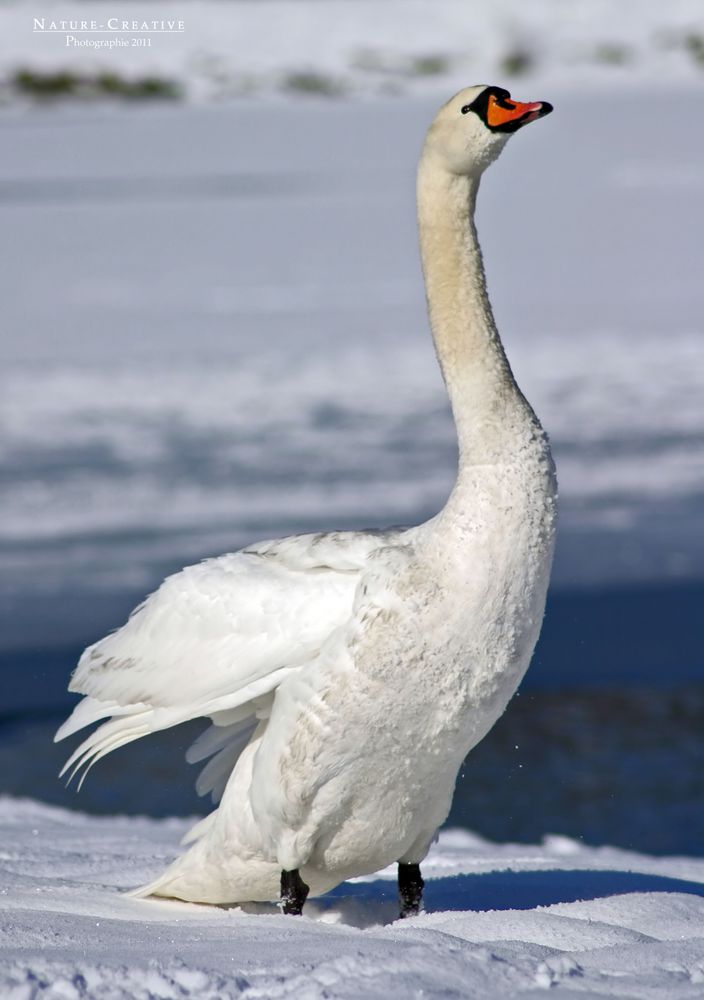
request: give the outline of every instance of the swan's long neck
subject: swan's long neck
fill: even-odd
[[[449,396],[457,429],[460,457],[460,473],[465,466],[511,461],[512,440],[521,436],[520,429],[537,421],[516,384],[501,343],[488,298],[483,265],[474,222],[474,209],[479,182],[478,178],[451,174],[426,153],[421,160],[418,176],[418,210],[421,252],[432,333]]]

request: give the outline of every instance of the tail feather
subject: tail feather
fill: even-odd
[[[207,832],[215,819],[218,810],[215,810],[201,819],[190,828],[181,840],[182,845],[188,845],[202,838]]]
[[[128,891],[124,893],[125,896],[133,898],[145,898],[151,895],[169,895],[157,890],[163,889],[165,885],[170,879],[165,878],[163,874],[146,885]]]

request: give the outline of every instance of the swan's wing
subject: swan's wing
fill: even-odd
[[[251,702],[242,709],[248,713],[238,722],[227,724],[220,723],[218,714],[212,717],[213,722],[195,741],[186,753],[186,760],[190,763],[197,763],[207,760],[196,782],[196,793],[202,796],[210,794],[213,802],[217,804],[221,798],[230,775],[242,751],[249,742],[260,720],[260,714]],[[268,700],[267,713],[272,700],[271,695]]]
[[[257,543],[242,550],[246,554],[254,554],[273,559],[282,564],[300,570],[333,569],[340,572],[351,571],[360,572],[367,568],[370,556],[379,549],[398,544],[399,539],[412,533],[412,529],[398,527],[384,530],[327,532],[286,537]]]
[[[108,752],[144,735],[200,716],[211,716],[222,731],[211,744],[200,743],[201,758],[215,755],[199,780],[200,789],[218,795],[240,751],[244,734],[255,714],[267,711],[273,692],[287,674],[314,658],[331,632],[350,618],[357,582],[373,552],[395,542],[399,531],[383,532],[349,532],[298,536],[267,542],[187,568],[164,581],[160,588],[132,613],[125,626],[84,650],[68,689],[86,695],[55,736],[59,740],[101,719],[108,719],[73,754],[63,769],[89,767]],[[213,751],[201,753],[208,744]]]

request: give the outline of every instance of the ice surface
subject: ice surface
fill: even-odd
[[[455,462],[453,430],[427,330],[414,222],[413,177],[418,148],[435,100],[326,105],[242,104],[235,107],[102,113],[72,110],[0,119],[7,142],[0,173],[4,322],[0,399],[5,487],[0,500],[0,545],[13,598],[92,588],[146,590],[169,568],[270,535],[308,529],[413,522],[436,512],[448,493]],[[574,97],[556,88],[556,114],[516,138],[483,184],[478,217],[495,310],[518,379],[552,435],[561,482],[561,520],[557,583],[697,577],[704,552],[698,525],[704,501],[703,296],[698,235],[704,229],[700,131],[687,127],[696,92]]]
[[[227,909],[164,901],[127,899],[120,892],[150,877],[174,855],[187,821],[86,817],[30,801],[0,799],[0,994],[13,1000],[98,998],[255,997],[269,998],[518,997],[553,987],[552,996],[673,999],[700,997],[704,982],[704,861],[681,858],[651,858],[610,848],[592,849],[565,838],[548,838],[535,846],[496,845],[463,831],[444,832],[424,865],[427,913],[402,922],[396,920],[394,871],[345,884],[329,896],[308,903],[303,919],[284,917],[271,905]]]

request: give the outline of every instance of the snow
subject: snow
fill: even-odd
[[[42,5],[40,10],[23,0],[3,3],[0,39],[0,77],[24,66],[47,70],[70,69],[81,72],[110,70],[128,77],[151,73],[179,80],[191,101],[225,100],[252,94],[296,93],[291,76],[313,72],[326,93],[369,96],[452,92],[471,80],[488,82],[520,73],[551,84],[603,88],[659,83],[661,87],[695,81],[702,75],[696,47],[686,43],[687,36],[701,37],[701,10],[697,0],[669,0],[668,4],[639,0],[584,0],[567,4],[562,0],[495,0],[490,4],[469,0],[260,0],[256,3],[172,0],[168,5],[153,0],[134,5],[124,0],[113,0],[107,11],[102,5],[73,2]],[[152,34],[150,48],[131,45],[132,34],[33,33],[33,16],[48,19],[93,19],[107,26],[107,18],[184,21],[184,30],[175,34]],[[130,42],[126,47],[96,48],[95,43],[115,42],[118,38]]]
[[[90,817],[24,800],[0,799],[0,996],[13,1000],[98,998],[257,997],[269,998],[498,997],[526,996],[550,987],[554,997],[660,998],[667,1000],[701,997],[704,981],[704,859],[654,858],[607,847],[591,848],[563,837],[546,837],[539,845],[493,844],[464,831],[444,831],[424,865],[426,912],[407,921],[397,921],[393,870],[345,884],[328,896],[308,903],[303,919],[284,917],[267,904],[232,909],[125,897],[123,891],[150,878],[175,855],[188,821]]]
[[[5,305],[0,386],[1,454],[8,484],[0,499],[0,544],[13,600],[100,588],[145,593],[170,569],[263,537],[300,530],[413,523],[440,509],[451,483],[456,448],[446,398],[428,335],[415,229],[414,172],[419,142],[438,101],[429,98],[360,102],[242,102],[222,108],[56,109],[0,118],[5,150],[0,168],[0,294]],[[704,219],[701,131],[687,127],[699,91],[653,92],[575,95],[525,82],[523,94],[554,100],[556,113],[518,136],[483,182],[478,219],[494,307],[514,370],[551,436],[560,473],[561,525],[555,580],[563,585],[698,577],[704,551],[701,532],[704,396],[701,391],[704,298],[698,242]]]

